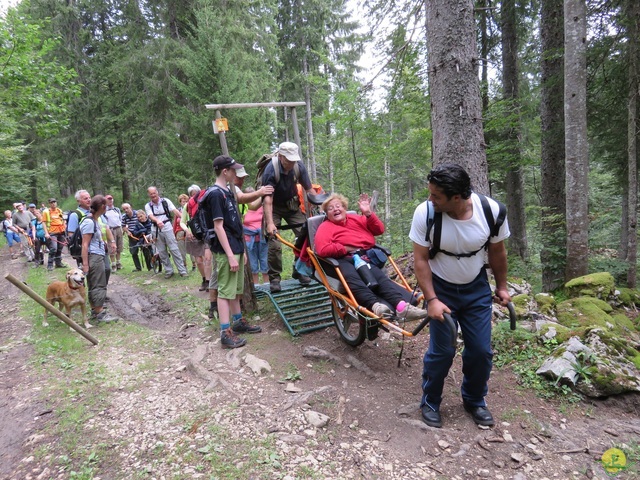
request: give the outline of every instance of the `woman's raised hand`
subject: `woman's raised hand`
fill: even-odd
[[[358,205],[360,210],[363,215],[367,216],[371,214],[371,206],[370,208],[371,197],[366,193],[362,193],[359,197],[358,201]]]

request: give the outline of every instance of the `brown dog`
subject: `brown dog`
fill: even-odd
[[[81,269],[74,268],[68,271],[66,275],[67,282],[59,281],[52,282],[48,287],[46,294],[46,300],[53,305],[57,303],[60,310],[64,307],[66,315],[70,318],[71,309],[79,306],[82,312],[82,321],[86,329],[93,327],[89,323],[86,317],[86,295],[84,283],[85,281],[85,276]],[[47,319],[48,312],[45,308],[43,326],[48,326]]]

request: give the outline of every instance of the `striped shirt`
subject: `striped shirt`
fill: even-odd
[[[138,220],[137,219],[136,212],[137,211],[133,210],[132,217],[130,217],[125,213],[122,214],[121,219],[122,225],[128,227],[128,230],[132,232]]]

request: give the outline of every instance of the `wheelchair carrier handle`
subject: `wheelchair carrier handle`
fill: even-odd
[[[327,193],[322,193],[320,194],[307,194],[307,198],[310,203],[317,206],[322,205],[322,204],[330,195]]]
[[[451,346],[455,348],[457,344],[457,329],[455,323],[453,319],[449,313],[444,312],[443,315],[445,321],[444,323],[449,327],[451,339]]]
[[[517,316],[515,310],[514,304],[512,302],[508,302],[507,307],[509,311],[510,323],[510,328],[512,331],[516,329],[516,324]]]

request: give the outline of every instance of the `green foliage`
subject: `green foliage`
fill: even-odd
[[[287,371],[284,380],[292,382],[294,382],[301,379],[302,377],[301,373],[298,368],[295,364],[289,363],[287,366]]]

